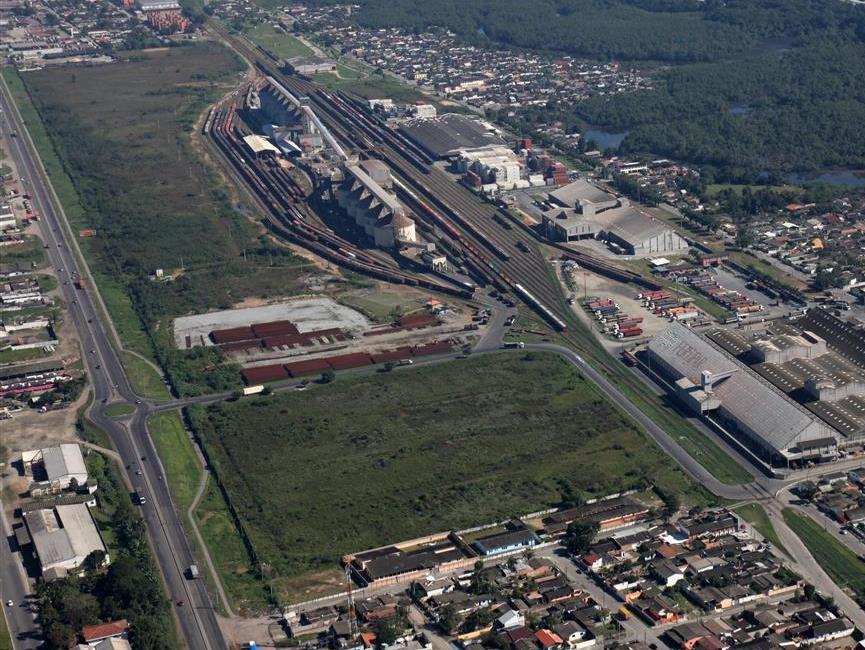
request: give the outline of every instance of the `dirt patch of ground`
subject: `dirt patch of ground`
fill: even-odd
[[[600,276],[582,269],[576,269],[573,276],[578,291],[572,292],[563,282],[563,290],[577,298],[572,308],[591,328],[600,341],[608,348],[617,349],[621,347],[622,341],[608,337],[600,332],[598,321],[586,312],[582,305],[584,297],[612,298],[620,307],[621,311],[629,316],[638,317],[643,317],[644,321],[638,325],[645,332],[641,338],[655,336],[665,329],[669,323],[667,318],[653,314],[642,306],[641,300],[636,297],[640,290],[636,287]],[[628,342],[633,344],[633,339]]]
[[[340,570],[335,568],[316,572],[305,573],[299,576],[281,578],[274,581],[274,587],[280,591],[282,602],[302,602],[322,597],[338,594],[346,589],[345,574]]]
[[[236,617],[231,619],[219,618],[219,623],[225,637],[231,649],[247,647],[248,642],[253,639],[257,640],[260,647],[271,647],[280,642],[285,638],[280,616],[275,615],[267,617],[254,617],[248,618]]]
[[[43,413],[31,409],[15,413],[12,419],[3,421],[2,425],[3,433],[3,444],[11,453],[58,444],[62,442],[79,442],[79,437],[76,432],[77,411],[87,397],[82,396],[77,403],[71,405],[66,409],[51,411]]]

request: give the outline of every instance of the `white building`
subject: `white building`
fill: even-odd
[[[435,106],[431,104],[416,104],[414,107],[414,117],[424,119],[435,118],[437,114],[437,111]]]
[[[105,555],[104,564],[109,562],[106,548],[85,503],[67,505],[59,505],[51,509],[41,509],[24,512],[23,517],[41,567],[43,575],[46,579],[58,578],[79,571],[85,559],[94,551],[102,551]]]
[[[458,169],[462,172],[472,171],[480,176],[482,184],[493,184],[502,189],[514,189],[520,184],[522,168],[516,154],[508,148],[503,146],[491,146],[474,149],[464,149],[459,151],[456,163]]]
[[[88,477],[87,469],[79,445],[70,443],[66,443],[57,446],[35,450],[26,451],[22,453],[22,462],[26,472],[37,478],[37,482],[45,482],[55,489],[67,489],[74,479],[82,487],[87,481]]]
[[[643,256],[687,250],[689,244],[669,225],[633,206],[627,198],[618,197],[583,179],[579,179],[550,193],[550,201],[565,208],[551,215],[544,215],[544,224],[548,237],[556,241],[573,241],[588,238],[596,238],[606,241],[614,250],[630,255]]]
[[[408,215],[405,207],[392,192],[393,182],[387,165],[377,160],[365,160],[356,165],[346,165],[344,179],[334,186],[334,195],[338,203],[363,231],[376,242],[376,246],[384,248],[395,248],[401,243],[412,244],[418,241],[414,222]]]

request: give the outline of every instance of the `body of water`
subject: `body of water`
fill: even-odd
[[[601,151],[608,149],[617,149],[628,134],[628,131],[620,132],[610,132],[595,128],[587,128],[583,133],[586,142],[593,141]]]
[[[824,171],[800,173],[796,172],[785,175],[784,179],[791,183],[796,184],[822,183],[832,185],[865,186],[865,170],[826,170]]]

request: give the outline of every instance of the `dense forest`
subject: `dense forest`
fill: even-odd
[[[366,0],[355,19],[368,27],[393,26],[419,30],[432,26],[448,27],[467,41],[602,59],[614,58],[661,70],[653,90],[629,94],[597,96],[580,105],[534,107],[520,116],[526,126],[559,119],[571,130],[587,123],[614,131],[629,131],[621,147],[626,152],[664,155],[716,167],[718,179],[753,180],[765,172],[865,166],[865,28],[865,8],[837,0],[538,0],[527,12],[523,0],[430,0],[420,5],[409,0]]]

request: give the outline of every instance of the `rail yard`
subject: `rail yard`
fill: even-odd
[[[467,275],[480,284],[491,286],[503,294],[511,294],[528,305],[557,331],[567,331],[570,314],[547,263],[537,234],[509,213],[480,200],[433,165],[430,157],[405,137],[387,127],[355,101],[339,93],[327,92],[301,77],[282,75],[273,56],[261,47],[253,47],[238,39],[232,39],[232,44],[256,65],[265,81],[298,106],[306,102],[328,134],[365,159],[381,159],[398,175],[394,182],[397,196],[412,209],[421,229],[432,236],[441,249],[462,262]],[[413,272],[388,263],[339,236],[317,220],[297,185],[275,163],[245,159],[241,139],[248,132],[237,114],[250,89],[245,88],[224,99],[208,116],[204,130],[270,213],[268,224],[276,233],[339,265],[386,281],[417,286],[447,294],[468,297],[473,291],[473,284],[441,278],[433,280],[426,274]],[[653,288],[644,278],[577,251],[546,243],[561,259],[570,259],[592,271],[615,279]],[[337,143],[333,150],[343,157],[347,155]]]

